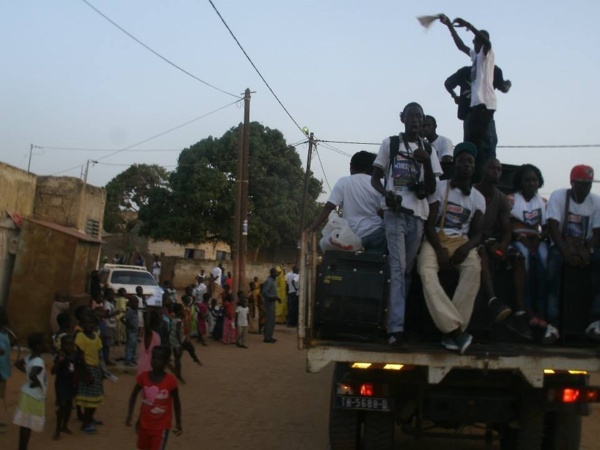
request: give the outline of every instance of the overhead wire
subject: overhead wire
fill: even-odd
[[[235,101],[228,104],[203,115],[186,122],[180,125],[148,138],[131,145],[122,149],[113,152],[100,158],[97,158],[96,161],[100,161],[115,155],[119,153],[127,151],[132,148],[162,136],[176,130],[188,125],[194,122],[204,118],[237,103],[240,99]],[[57,172],[51,175],[59,175],[70,171],[83,166],[86,163],[82,163],[67,169]]]
[[[70,147],[65,147],[45,146],[41,145],[36,147],[41,149],[52,150],[70,151],[93,152],[114,152],[119,149],[86,148]],[[125,150],[125,152],[172,152],[181,151],[181,147],[177,149],[137,149]]]
[[[524,148],[599,148],[600,144],[562,144],[564,145],[556,144],[549,145],[539,144],[534,145],[498,145],[497,148],[515,148],[519,149]],[[350,141],[328,140],[318,140],[318,142],[323,143],[349,144],[356,145],[375,145],[379,146],[381,143],[366,142]]]
[[[265,84],[271,93],[289,117],[300,131],[304,134],[306,134],[302,128],[283,104],[259,70],[247,53],[223,17],[214,4],[212,0],[209,0],[209,2],[233,38],[248,60],[259,76]]]
[[[133,35],[126,30],[106,15],[87,0],[81,0],[84,3],[110,23],[139,44],[164,61],[187,75],[205,85],[220,92],[237,98],[239,96],[224,90],[203,80],[166,58]]]
[[[315,146],[315,152],[317,156],[317,158],[321,167],[325,181],[330,192],[331,192],[331,187],[327,178],[325,171],[317,146]]]

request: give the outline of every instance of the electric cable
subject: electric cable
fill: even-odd
[[[317,146],[315,146],[315,152],[317,156],[318,160],[322,170],[325,181],[330,192],[331,192],[331,187],[328,181],[325,171],[324,167],[321,160],[320,154],[319,154]]]
[[[132,39],[152,53],[160,58],[167,63],[189,76],[205,85],[223,93],[237,98],[239,96],[219,88],[203,80],[179,66],[157,52],[140,40],[119,25],[98,9],[87,0],[82,0],[83,4],[84,3],[101,16],[113,25]]]

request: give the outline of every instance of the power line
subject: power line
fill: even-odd
[[[316,154],[325,179],[325,181],[330,192],[331,192],[331,188],[329,183],[321,160],[320,155],[316,146],[315,147],[315,152]]]
[[[259,76],[265,84],[280,105],[299,130],[304,134],[306,134],[281,101],[270,86],[247,53],[228,25],[214,4],[212,0],[209,1],[211,5],[233,38],[248,60]]]
[[[325,142],[323,141],[316,141],[319,143],[324,147],[337,153],[348,157],[351,157],[352,155],[334,147],[328,144],[322,142]]]
[[[163,132],[119,150],[113,152],[100,158],[97,158],[97,161],[100,161],[115,155],[119,153],[127,151],[134,147],[142,144],[176,130],[188,125],[192,123],[215,113],[221,110],[233,105],[241,99],[235,101],[217,109],[198,117],[180,125]],[[86,163],[82,163],[65,170],[57,172],[51,175],[57,175],[62,174],[83,166]]]
[[[237,98],[239,96],[219,88],[201,79],[179,66],[157,52],[140,40],[119,25],[86,0],[81,0],[89,7],[113,25],[132,39],[152,53],[160,58],[169,64],[192,78],[200,82],[205,85],[223,93]]]
[[[514,148],[518,149],[523,148],[599,148],[600,144],[581,144],[545,145],[498,145],[497,148]],[[319,143],[331,143],[342,144],[365,145],[376,145],[378,146],[382,144],[380,143],[350,141],[323,140],[318,140]]]
[[[37,148],[48,150],[76,151],[87,152],[114,152],[118,150],[118,149],[87,148],[69,147],[40,146],[34,147]],[[181,147],[178,149],[145,149],[125,150],[128,152],[173,152],[182,151]]]

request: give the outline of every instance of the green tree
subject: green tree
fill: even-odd
[[[134,222],[140,207],[147,203],[150,192],[154,189],[165,185],[169,176],[165,168],[158,165],[134,164],[111,180],[106,186],[106,201],[103,226],[107,232],[114,232],[123,231],[132,221],[133,216]]]
[[[182,244],[219,240],[231,244],[233,240],[233,219],[239,130],[235,127],[229,130],[220,138],[208,137],[182,151],[179,157],[177,169],[169,176],[169,185],[152,190],[148,203],[140,209],[140,218],[142,222],[141,233],[155,239],[166,239]],[[250,125],[249,160],[249,224],[248,245],[250,249],[270,248],[282,245],[293,245],[298,237],[300,212],[304,174],[299,156],[294,147],[287,144],[281,132],[253,121]],[[316,200],[322,189],[321,182],[311,176],[308,189],[306,223],[313,218],[318,210]]]

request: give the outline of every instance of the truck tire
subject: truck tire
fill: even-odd
[[[363,441],[362,450],[392,450],[394,445],[395,418],[394,414],[368,411],[364,413],[363,436]]]
[[[527,398],[522,401],[519,419],[518,428],[506,427],[504,431],[501,435],[500,446],[501,450],[542,450],[544,434],[544,413],[539,402]]]
[[[337,409],[335,403],[335,398],[337,383],[349,369],[348,365],[343,363],[336,363],[333,375],[331,391],[330,411],[329,420],[329,438],[331,450],[357,450],[360,433],[360,419],[359,412],[347,410]]]
[[[543,450],[578,450],[580,447],[582,424],[582,417],[578,414],[571,412],[554,412],[546,414],[545,421],[545,432]]]

